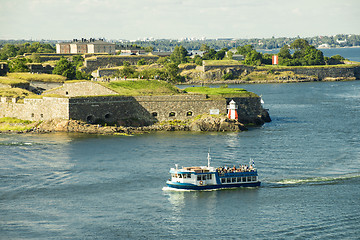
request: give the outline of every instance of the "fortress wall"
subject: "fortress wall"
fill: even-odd
[[[30,71],[30,72],[37,73],[43,73],[52,74],[54,68],[55,67],[48,64],[46,64],[42,65],[44,64],[34,63],[28,63],[27,65]]]
[[[354,78],[359,79],[360,66],[351,67],[349,66],[342,66],[340,67],[314,67],[316,68],[308,67],[293,68],[281,69],[273,69],[276,71],[292,71],[296,74],[301,74],[311,76],[316,76],[321,80],[328,77],[335,78],[343,77],[344,78]]]
[[[99,68],[107,68],[111,67],[122,66],[125,61],[129,61],[131,65],[136,65],[139,60],[141,59],[145,59],[148,63],[153,63],[157,61],[159,57],[157,56],[150,56],[146,55],[144,56],[140,55],[128,56],[123,56],[117,55],[119,56],[99,56],[88,58],[85,59],[84,64],[85,68],[83,70],[88,73],[98,69]]]
[[[67,83],[65,82],[62,87],[57,88],[46,92],[48,94],[57,94],[70,97],[77,96],[83,96],[104,95],[109,95],[118,94],[118,93],[103,86],[97,83],[86,81],[82,81],[84,82],[77,82]]]
[[[219,109],[219,113],[226,113],[226,99],[214,101],[208,100],[202,95],[199,96],[185,97],[177,96],[133,97],[94,97],[85,99],[75,98],[70,99],[70,118],[74,119],[78,119],[86,121],[90,120],[94,121],[100,119],[109,122],[113,122],[130,119],[136,119],[147,122],[152,122],[177,119],[180,120],[185,120],[204,113],[209,113],[211,109]],[[175,113],[174,117],[171,113]]]
[[[227,114],[227,104],[233,99],[239,107],[238,113],[240,121],[247,123],[254,122],[254,119],[258,119],[264,117],[268,113],[261,107],[260,98],[235,98],[212,100],[208,100],[205,95],[194,95],[192,96],[152,96],[130,97],[120,97],[116,96],[112,97],[71,98],[70,101],[69,115],[71,119],[77,119],[85,121],[94,122],[99,120],[107,122],[120,122],[128,120],[138,120],[149,123],[160,121],[175,120],[187,120],[202,114],[209,114],[211,110],[217,110],[221,114]]]
[[[0,62],[0,76],[5,76],[9,70],[8,64],[5,62]]]
[[[86,121],[90,123],[102,122],[115,123],[123,125],[129,122],[137,122],[141,125],[146,124],[151,124],[158,121],[177,120],[187,120],[202,114],[209,114],[211,110],[223,114],[227,114],[227,104],[233,99],[239,107],[238,111],[239,115],[239,120],[244,123],[252,123],[268,113],[263,109],[260,102],[260,98],[233,98],[214,100],[207,99],[205,95],[187,95],[185,96],[177,95],[175,96],[150,96],[130,97],[120,96],[63,98],[45,97],[42,99],[24,99],[24,103],[17,103],[15,99],[1,98],[0,107],[2,117],[13,117],[21,119],[35,121],[39,120],[64,119],[70,119]]]
[[[16,101],[8,102],[1,101],[0,106],[2,117],[12,117],[25,120],[30,120],[34,121],[41,120],[48,120],[60,118],[63,119],[69,119],[68,108],[68,100],[70,99],[64,98],[59,98],[45,97],[42,99],[24,99],[24,103],[17,103]]]
[[[310,76],[317,76],[321,80],[328,78],[350,78],[360,79],[360,66],[355,66],[347,65],[341,66],[342,65],[334,67],[329,66],[297,67],[291,67],[281,68],[282,67],[277,68],[275,67],[271,70],[280,72],[287,71],[292,71],[296,74],[300,74]],[[211,66],[204,65],[202,70],[203,72],[199,78],[204,79],[220,80],[225,70],[230,69],[235,73],[240,74],[245,71],[248,73],[255,71],[264,71],[261,69],[257,69],[251,66],[239,65],[209,65]],[[214,70],[219,70],[218,74],[213,73],[210,71],[216,71]]]
[[[254,123],[254,119],[258,119],[260,118],[265,119],[268,114],[267,112],[262,106],[260,97],[254,97],[250,98],[227,98],[227,106],[231,100],[234,100],[238,106],[238,114],[240,122],[245,123]]]

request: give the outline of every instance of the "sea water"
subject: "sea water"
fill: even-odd
[[[229,87],[242,87],[261,95],[273,121],[245,132],[231,133],[160,132],[133,136],[105,136],[78,134],[0,134],[0,239],[359,239],[360,229],[360,81],[347,82],[324,82],[285,84],[233,85]],[[206,165],[209,148],[212,156],[211,166],[247,164],[251,157],[255,162],[263,186],[257,188],[243,188],[231,190],[203,191],[172,191],[166,188],[165,182],[170,177],[169,170],[176,162],[180,166]]]

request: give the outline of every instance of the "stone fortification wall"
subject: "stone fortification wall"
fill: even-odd
[[[306,67],[283,69],[278,69],[275,71],[292,71],[296,74],[301,74],[311,76],[316,76],[321,80],[325,79],[326,78],[338,78],[340,77],[345,78],[349,78],[360,79],[360,66],[345,66],[329,67],[323,66],[325,67]]]
[[[128,120],[137,120],[148,124],[159,121],[179,119],[177,120],[186,120],[198,115],[210,112],[210,109],[218,109],[220,113],[226,113],[226,100],[221,100],[213,101],[206,99],[206,95],[194,95],[190,96],[154,96],[124,97],[119,96],[109,97],[74,98],[70,98],[70,118],[91,122],[101,121],[110,122],[125,122]]]
[[[360,66],[346,65],[339,65],[334,67],[330,66],[296,67],[277,68],[275,67],[271,70],[281,72],[286,71],[291,71],[295,73],[308,76],[316,76],[319,80],[323,80],[327,78],[332,78],[355,79],[360,79]],[[196,76],[196,74],[192,77],[198,79],[221,80],[223,75],[228,72],[232,72],[234,76],[246,75],[254,71],[265,71],[262,69],[257,69],[256,67],[241,65],[202,65],[202,72],[199,72]]]
[[[97,83],[92,82],[88,81],[81,81],[83,82],[78,82],[64,83],[63,86],[55,89],[50,90],[45,93],[50,94],[57,94],[69,97],[80,96],[91,96],[112,95],[117,95],[118,93],[103,86]]]
[[[268,112],[263,108],[261,102],[261,98],[259,97],[253,97],[251,98],[227,98],[227,106],[231,100],[234,100],[237,106],[238,106],[238,110],[237,110],[240,122],[244,123],[245,124],[252,123],[257,124],[261,124],[262,120],[268,122],[270,119]]]
[[[138,96],[136,97],[114,96],[81,97],[65,98],[44,97],[43,99],[24,99],[23,103],[16,102],[16,99],[10,99],[5,97],[1,97],[0,108],[1,117],[12,117],[34,121],[38,120],[69,119],[86,121],[90,123],[96,123],[100,122],[115,123],[119,125],[149,125],[156,122],[171,120],[188,120],[199,115],[208,114],[227,114],[227,104],[233,99],[239,107],[238,109],[239,121],[245,123],[263,124],[268,113],[261,107],[260,98],[234,98],[211,100],[204,95],[188,95],[160,96]]]
[[[35,121],[40,120],[63,119],[69,119],[69,112],[68,108],[69,104],[69,98],[59,98],[45,97],[42,99],[24,99],[23,103],[16,102],[16,99],[12,99],[9,102],[9,99],[2,97],[0,104],[0,112],[3,117],[12,117],[25,120],[30,120]]]
[[[116,123],[124,125],[129,122],[137,121],[142,124],[149,124],[160,121],[176,120],[187,120],[199,115],[212,113],[216,112],[220,114],[227,114],[227,104],[233,99],[239,107],[238,111],[239,121],[246,123],[262,124],[269,119],[268,113],[261,105],[260,98],[233,98],[214,100],[207,99],[205,95],[178,95],[174,96],[150,96],[128,97],[122,97],[118,96],[110,97],[74,98],[70,99],[69,115],[71,119],[76,119],[91,122],[103,122]]]
[[[252,72],[254,69],[254,67],[250,66],[234,64],[235,65],[209,65],[203,64],[202,69],[203,73],[204,72],[212,70],[216,70],[220,69],[221,70],[225,70],[230,68],[232,69],[236,69],[241,71],[245,71]]]
[[[110,56],[95,56],[90,58],[86,58],[84,62],[84,66],[83,70],[88,73],[89,73],[100,68],[106,68],[118,66],[122,66],[125,61],[131,62],[129,63],[135,66],[137,63],[140,59],[144,59],[149,63],[153,63],[157,61],[159,57],[157,56],[140,55],[128,56],[114,56],[108,55]]]
[[[8,64],[5,62],[0,62],[0,76],[5,76],[9,70]]]
[[[37,73],[43,73],[52,74],[54,68],[55,67],[48,64],[31,63],[28,63],[27,66],[29,68],[30,72]]]
[[[114,75],[117,71],[119,69],[98,69],[97,71],[92,73],[91,75],[94,77],[103,77],[110,76]]]

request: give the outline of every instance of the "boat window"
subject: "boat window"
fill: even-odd
[[[253,176],[252,179],[252,181],[256,181],[256,176]]]
[[[206,180],[207,179],[205,174],[204,176],[203,174],[202,179],[202,180]]]
[[[232,182],[236,182],[236,178],[232,178]]]
[[[224,179],[223,177],[221,180],[222,183],[225,183],[226,181],[225,177]]]
[[[231,178],[227,178],[227,183],[231,183]]]
[[[179,178],[182,178],[182,174],[179,174]]]
[[[247,177],[247,181],[251,181],[251,177]]]
[[[246,177],[242,177],[242,182],[246,182]]]
[[[191,178],[191,174],[187,174],[187,178]]]
[[[212,179],[212,174],[208,174],[207,177],[207,179]]]
[[[237,182],[241,182],[241,177],[237,177]]]
[[[197,180],[200,181],[201,179],[201,175],[197,175]]]

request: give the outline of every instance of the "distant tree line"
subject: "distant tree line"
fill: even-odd
[[[31,42],[33,43],[25,42],[27,43],[17,44],[13,44],[7,43],[0,47],[0,60],[6,60],[10,58],[15,57],[19,55],[23,55],[25,53],[55,53],[56,51],[55,47],[52,45],[47,43]]]
[[[181,45],[189,51],[200,50],[201,46],[204,44],[216,50],[219,50],[225,48],[231,49],[240,46],[251,45],[255,49],[275,49],[283,47],[285,45],[289,45],[293,42],[298,39],[304,39],[311,45],[317,47],[321,45],[326,44],[330,47],[345,47],[360,46],[360,35],[352,34],[339,34],[332,36],[319,36],[303,38],[299,36],[295,37],[262,38],[240,39],[218,39],[196,40],[179,40],[161,39],[150,41],[135,41],[130,44],[135,45],[143,48],[148,47],[152,47],[154,51],[173,51],[175,47]],[[126,43],[122,43],[120,44],[126,45]]]

